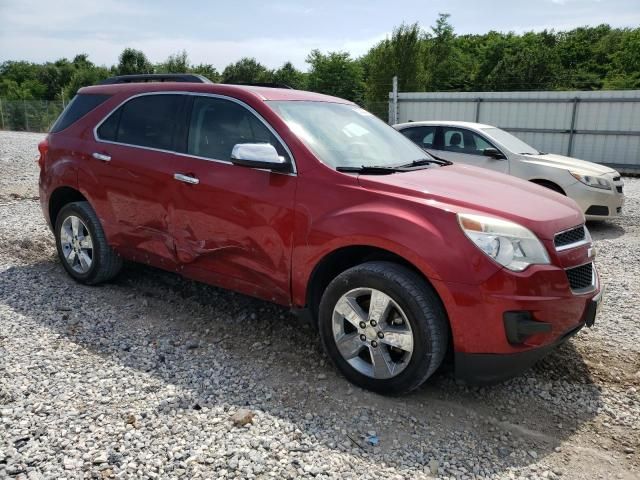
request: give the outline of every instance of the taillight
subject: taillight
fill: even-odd
[[[45,164],[46,156],[49,148],[48,141],[46,138],[38,144],[38,149],[40,153],[39,157],[38,158],[38,162],[40,169],[43,169]]]

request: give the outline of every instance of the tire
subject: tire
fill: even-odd
[[[320,302],[318,319],[320,336],[325,350],[335,365],[348,380],[361,387],[384,394],[403,394],[417,388],[429,378],[441,364],[447,350],[449,331],[446,313],[439,298],[431,286],[417,274],[408,268],[392,262],[377,261],[364,263],[349,269],[337,276],[327,287]],[[376,313],[377,308],[371,309],[372,304],[382,305],[387,305],[384,315]],[[412,337],[412,352],[408,351],[408,336]],[[354,299],[361,310],[352,307]],[[374,359],[384,358],[384,362],[375,362]],[[372,317],[380,320],[372,325]],[[345,310],[351,317],[350,321],[344,314]],[[358,339],[363,347],[358,351]],[[363,317],[367,328],[362,328]],[[367,301],[367,291],[372,291]],[[360,327],[354,331],[356,322]],[[353,317],[355,310],[360,314]],[[385,365],[381,369],[375,365]],[[348,352],[346,356],[340,350]],[[392,346],[385,342],[397,344]]]
[[[113,251],[107,242],[104,231],[95,212],[87,201],[68,203],[61,210],[56,218],[55,233],[57,252],[62,264],[67,272],[74,280],[84,284],[93,285],[108,281],[115,277],[119,272],[123,263],[121,257]]]

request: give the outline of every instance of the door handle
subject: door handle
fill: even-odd
[[[195,177],[188,175],[177,173],[174,174],[174,179],[185,183],[190,184],[196,185],[199,184],[199,179]]]
[[[95,152],[95,153],[92,154],[92,157],[96,159],[104,162],[108,162],[111,160],[111,156],[109,155],[104,154]]]

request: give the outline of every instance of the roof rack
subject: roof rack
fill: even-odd
[[[201,75],[193,74],[135,74],[133,75],[124,75],[111,77],[104,80],[99,83],[101,85],[113,84],[134,83],[157,82],[177,82],[200,83],[213,83],[209,79]]]
[[[244,86],[251,86],[262,87],[275,88],[290,89],[294,88],[285,84],[266,82],[234,82],[229,84]]]

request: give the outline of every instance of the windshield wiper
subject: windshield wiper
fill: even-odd
[[[520,155],[542,155],[545,153],[539,152],[519,152]]]
[[[395,166],[369,166],[363,165],[359,167],[355,166],[339,166],[335,169],[340,172],[354,173],[380,175],[391,174],[396,172],[400,172],[407,171],[406,168]]]
[[[407,164],[400,165],[397,167],[404,168],[408,168],[428,165],[430,164],[434,164],[442,166],[448,165],[452,165],[453,163],[445,159],[434,156],[431,158],[426,158],[415,160]]]

